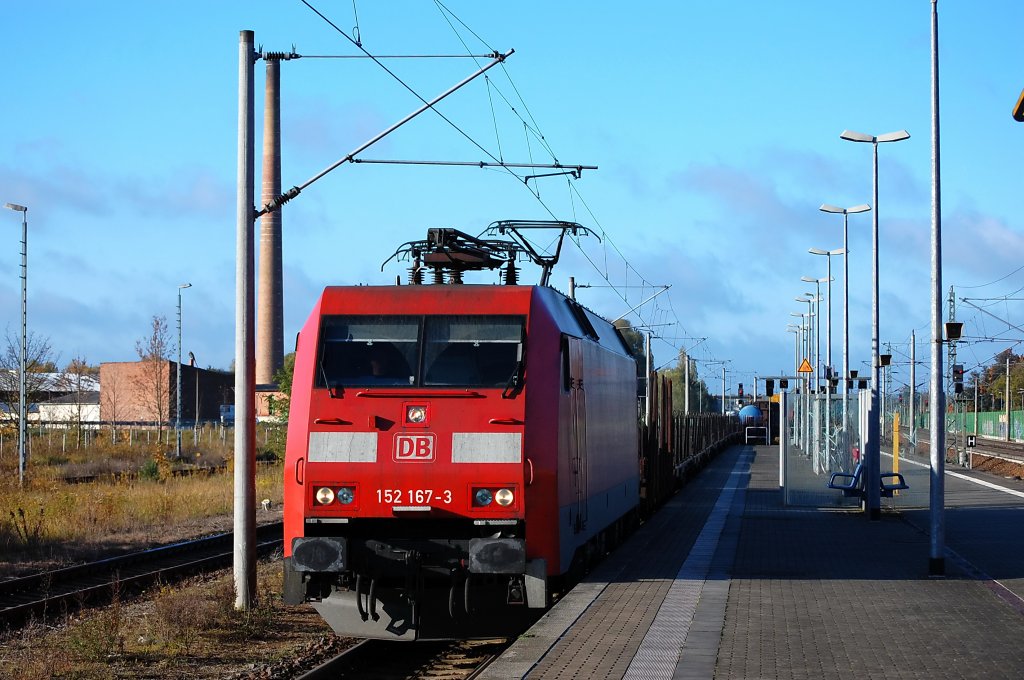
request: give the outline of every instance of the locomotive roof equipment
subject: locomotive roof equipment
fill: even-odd
[[[567,233],[573,236],[588,235],[600,239],[592,230],[575,222],[528,220],[504,220],[494,222],[479,236],[475,237],[453,228],[429,228],[426,239],[406,242],[382,264],[382,268],[393,259],[411,261],[409,285],[423,285],[423,269],[431,269],[433,284],[442,284],[446,282],[452,284],[462,284],[464,272],[505,267],[503,284],[518,285],[518,269],[515,265],[517,260],[529,260],[542,269],[539,285],[549,286],[551,271],[559,259],[562,244]],[[554,254],[544,254],[532,245],[523,232],[541,229],[559,229]]]

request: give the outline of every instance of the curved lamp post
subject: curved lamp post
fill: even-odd
[[[871,210],[870,205],[862,204],[847,208],[842,208],[828,204],[822,204],[819,209],[824,212],[843,214],[843,243],[844,295],[843,340],[843,431],[848,443],[849,423],[849,382],[852,378],[849,371],[849,303],[848,264],[848,215],[852,213],[859,213]]]
[[[11,203],[6,203],[5,208],[22,213],[21,266],[21,334],[19,390],[19,484],[23,485],[25,477],[27,446],[27,277],[27,206]]]
[[[811,378],[808,374],[802,381],[803,386],[801,402],[802,417],[801,430],[801,448],[805,454],[809,454],[810,416],[810,390]],[[790,315],[802,317],[803,323],[805,340],[803,345],[804,359],[808,358],[811,354],[812,325],[815,315],[810,309],[813,302],[813,295],[808,294],[803,297],[794,298],[796,302],[806,303],[808,307],[807,312],[798,314],[792,313]]]
[[[845,130],[840,135],[841,139],[854,142],[871,143],[873,148],[873,227],[872,232],[873,262],[872,271],[873,285],[872,308],[872,371],[870,405],[871,414],[868,420],[867,473],[867,510],[871,520],[880,520],[880,435],[879,416],[879,306],[878,207],[878,144],[905,140],[911,136],[905,129],[876,136]]]
[[[186,288],[190,288],[192,283],[178,285],[177,324],[178,337],[177,348],[177,374],[176,399],[177,399],[175,424],[176,436],[176,457],[180,459],[181,455],[181,429],[180,425],[182,404],[181,391],[182,327],[182,302],[181,291]]]
[[[831,351],[831,323],[832,315],[831,284],[833,280],[831,273],[831,256],[844,253],[843,249],[825,250],[811,247],[808,252],[813,255],[824,255],[827,259],[827,277],[815,280],[819,285],[823,281],[827,283],[827,295],[826,300],[828,309],[826,327],[826,350],[825,375],[826,411],[825,426],[826,444],[828,451],[828,461],[830,466],[833,451],[832,442],[831,382],[834,372]]]

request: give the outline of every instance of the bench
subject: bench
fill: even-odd
[[[865,498],[866,494],[864,476],[863,463],[858,463],[853,473],[833,472],[827,486],[832,489],[842,490],[845,497],[856,497]],[[909,489],[902,473],[880,473],[880,496],[892,498],[896,491]],[[895,480],[887,483],[886,480]]]
[[[896,491],[909,489],[909,486],[905,481],[901,473],[890,473],[880,473],[880,495],[884,497],[892,497]],[[897,480],[888,484],[884,481],[888,478]]]

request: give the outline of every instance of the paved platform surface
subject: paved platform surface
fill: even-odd
[[[834,508],[783,507],[778,481],[778,448],[737,446],[727,450],[485,671],[483,678],[851,678],[1022,678],[1024,667],[1024,483],[973,473],[946,476],[946,578],[929,578],[928,510],[887,511],[873,523],[860,512]],[[1006,490],[980,485],[967,476]]]

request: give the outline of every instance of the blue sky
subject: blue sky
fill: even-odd
[[[871,146],[840,141],[843,128],[876,134],[906,128],[911,139],[880,147],[881,337],[903,355],[912,328],[918,330],[918,357],[927,360],[930,301],[930,2],[926,0],[835,2],[478,2],[446,0],[447,15],[433,0],[355,2],[362,44],[373,54],[458,54],[517,50],[504,64],[446,100],[438,108],[487,151],[508,161],[551,162],[536,137],[528,142],[523,117],[538,129],[561,163],[599,165],[579,180],[541,179],[539,198],[504,171],[345,164],[305,191],[283,211],[286,346],[325,284],[390,283],[405,267],[380,265],[399,245],[441,225],[476,234],[495,219],[575,219],[604,236],[568,246],[552,282],[564,291],[569,276],[595,287],[578,291],[581,301],[609,318],[618,316],[665,284],[673,287],[630,318],[654,328],[656,363],[670,363],[688,336],[709,338],[692,351],[698,360],[729,359],[729,385],[793,369],[793,339],[785,330],[806,286],[800,276],[825,277],[826,262],[806,250],[842,246],[842,219],[817,211],[822,202],[847,206],[871,201]],[[153,315],[165,315],[173,328],[179,283],[193,283],[184,293],[183,345],[203,366],[226,367],[233,361],[238,32],[250,28],[266,50],[352,56],[355,48],[298,0],[147,3],[44,1],[6,7],[4,112],[0,140],[0,199],[29,206],[29,327],[50,339],[62,362],[79,355],[91,362],[130,360]],[[1024,241],[1018,167],[1024,130],[1009,114],[1024,84],[1018,51],[1024,4],[1010,0],[970,3],[940,0],[944,282],[999,317],[1021,325],[1019,302],[989,302],[1024,287]],[[304,59],[282,65],[284,186],[300,184],[419,106],[417,100],[371,61]],[[364,158],[487,160],[458,130],[428,112],[363,154]],[[864,369],[870,353],[870,216],[850,218],[851,367]],[[19,215],[3,210],[0,235],[0,320],[11,334],[19,325]],[[427,99],[476,70],[469,59],[387,61],[388,66]],[[961,303],[966,336],[990,338],[1007,326]],[[833,364],[841,364],[841,259],[833,259]],[[357,22],[350,0],[316,0],[313,4],[349,34]],[[969,370],[1009,344],[974,341],[960,348]],[[718,381],[721,370],[704,364],[703,372]],[[256,67],[257,94],[263,83],[263,62]]]

